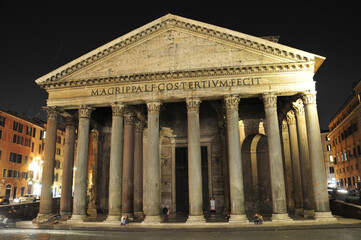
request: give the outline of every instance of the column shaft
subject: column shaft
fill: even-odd
[[[309,145],[311,165],[311,170],[313,181],[314,200],[315,206],[315,218],[319,220],[336,221],[336,218],[333,217],[330,211],[328,194],[327,190],[326,175],[324,169],[323,151],[322,146],[320,130],[316,102],[316,93],[308,93],[302,96],[305,107],[305,113],[307,125],[307,129]]]
[[[312,181],[309,150],[309,145],[307,135],[307,130],[305,116],[302,101],[296,101],[293,105],[297,121],[298,139],[300,160],[301,174],[302,182],[303,196],[304,216],[309,217],[314,215],[314,205],[312,185]]]
[[[89,106],[81,106],[79,109],[79,120],[78,137],[77,154],[75,176],[74,194],[73,203],[73,214],[70,220],[78,221],[79,220],[83,220],[86,218],[87,210],[87,188],[88,168],[89,134],[90,118],[93,108]]]
[[[134,180],[134,124],[133,122],[135,117],[133,112],[127,111],[124,116],[124,140],[123,163],[123,176],[122,199],[122,213],[129,216],[133,216]]]
[[[66,217],[70,217],[72,208],[72,193],[73,177],[74,155],[75,131],[75,126],[74,119],[71,115],[70,117],[65,117],[64,119],[66,123],[65,134],[64,158],[63,165],[62,180],[62,184],[60,204],[60,215]]]
[[[134,133],[134,214],[140,218],[143,214],[143,127],[144,127],[142,122],[138,121],[135,126]]]
[[[302,183],[300,165],[299,156],[298,141],[296,123],[295,115],[294,115],[293,111],[290,111],[287,115],[287,119],[289,131],[290,141],[291,156],[292,164],[293,182],[294,188],[295,213],[295,214],[299,215],[303,214],[303,200]]]
[[[263,97],[265,107],[265,111],[267,127],[267,132],[268,146],[270,166],[271,186],[272,190],[272,196],[273,210],[272,221],[290,221],[289,217],[287,213],[286,200],[285,187],[283,170],[282,151],[280,139],[280,135],[278,119],[277,110],[277,96],[270,94],[264,94]]]
[[[239,96],[228,96],[224,98],[226,105],[226,112],[227,120],[226,118],[227,132],[227,143],[229,170],[230,196],[230,203],[231,209],[229,222],[246,222],[245,208],[243,179],[242,162],[240,145],[239,122],[238,110],[239,100]]]
[[[159,143],[159,114],[161,103],[157,101],[147,102],[148,115],[147,142],[148,146],[147,147],[148,154],[147,159],[143,164],[144,182],[144,204],[145,218],[143,223],[158,223],[161,221],[160,214],[161,203],[160,200],[160,178]]]
[[[55,107],[48,107],[44,109],[46,109],[48,118],[47,121],[47,134],[45,140],[45,145],[44,160],[42,176],[42,181],[41,198],[38,217],[42,215],[48,215],[52,213],[52,188],[54,177],[54,167],[56,147],[57,125],[58,113],[58,109]]]
[[[203,210],[202,185],[202,177],[201,154],[200,136],[199,115],[199,107],[201,100],[197,98],[192,98],[186,100],[187,106],[187,112],[188,144],[188,172],[189,194],[189,215],[187,221],[188,223],[195,222],[204,222]]]
[[[121,216],[122,196],[122,178],[123,156],[123,108],[124,108],[123,104],[114,103],[116,104],[112,104],[112,124],[111,145],[109,173],[109,211],[107,221],[119,221]]]

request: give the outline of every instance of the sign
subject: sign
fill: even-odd
[[[191,90],[211,88],[235,87],[238,86],[246,86],[259,85],[261,78],[235,78],[231,79],[208,80],[190,81],[168,82],[154,83],[132,84],[124,86],[104,88],[92,89],[90,95],[93,96],[99,96],[114,95],[123,94],[140,93],[159,92],[181,90]]]

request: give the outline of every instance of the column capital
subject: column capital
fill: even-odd
[[[240,98],[240,96],[238,95],[228,95],[224,97],[224,100],[226,105],[226,109],[235,109],[239,110],[238,109]]]
[[[187,110],[188,112],[193,111],[199,112],[199,108],[201,101],[201,99],[199,98],[187,98],[186,101],[187,106]]]
[[[74,126],[76,125],[75,121],[75,117],[73,115],[69,114],[65,114],[65,116],[63,113],[62,117],[65,123],[65,126]]]
[[[58,107],[54,106],[46,106],[48,107],[43,107],[43,108],[46,112],[47,113],[47,117],[48,119],[57,120],[59,116],[60,112],[60,109]]]
[[[125,107],[123,103],[115,103],[111,104],[112,111],[112,115],[115,116],[122,116],[124,113],[124,107]]]
[[[281,125],[282,131],[286,131],[287,132],[288,131],[288,127],[287,120],[285,119],[283,119],[281,123]]]
[[[95,108],[89,105],[81,105],[79,108],[79,118],[90,118],[91,116],[92,111],[96,109]]]
[[[146,103],[147,105],[147,109],[149,114],[150,113],[159,114],[161,105],[161,102],[159,101],[150,101]]]
[[[303,92],[302,98],[304,105],[312,104],[316,104],[316,92],[305,92],[304,94]]]
[[[134,131],[137,132],[141,132],[139,133],[143,132],[144,128],[144,124],[143,122],[138,120],[138,122],[137,120],[134,127]]]
[[[267,94],[262,94],[262,98],[264,103],[265,108],[266,108],[275,107],[273,108],[277,107],[277,96],[275,94],[271,93],[265,93]]]
[[[132,111],[128,109],[126,109],[124,113],[124,124],[127,125],[133,125],[134,123],[135,117],[135,113]]]
[[[296,120],[295,115],[293,110],[290,110],[286,115],[287,123],[290,125],[292,125],[296,124]]]
[[[294,111],[294,112],[296,116],[303,115],[304,115],[304,105],[301,99],[297,99],[299,100],[295,100],[297,101],[292,103],[292,104]]]

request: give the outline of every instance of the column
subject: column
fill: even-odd
[[[46,128],[47,134],[45,140],[44,162],[43,166],[42,179],[41,200],[40,203],[39,212],[37,218],[33,220],[36,223],[41,223],[43,218],[47,220],[48,216],[52,214],[52,202],[53,198],[52,188],[54,177],[54,167],[56,146],[57,126],[57,122],[59,113],[59,109],[56,107],[44,107],[47,113],[47,124]]]
[[[108,216],[106,221],[119,221],[121,216],[122,198],[122,184],[123,150],[123,113],[124,105],[121,103],[115,103],[111,105],[112,111],[112,122],[111,145],[110,155],[109,176],[109,209]]]
[[[139,121],[137,121],[135,125],[134,132],[134,213],[136,217],[143,217],[143,132],[144,126],[143,122]]]
[[[188,169],[189,203],[189,215],[186,223],[205,222],[203,211],[202,184],[202,177],[201,156],[200,133],[199,112],[199,108],[201,101],[199,98],[190,98],[186,100],[187,108],[188,150]]]
[[[73,116],[70,115],[63,117],[65,124],[65,135],[64,158],[63,163],[62,180],[62,184],[60,204],[60,213],[61,217],[65,220],[71,216],[72,206],[72,193],[73,177],[74,155],[75,131],[75,122]]]
[[[287,113],[287,120],[289,132],[290,144],[291,155],[292,167],[293,179],[294,191],[295,213],[297,215],[303,215],[303,202],[302,183],[300,165],[299,156],[298,141],[296,123],[294,112],[292,110]]]
[[[288,122],[284,119],[282,122],[281,126],[282,130],[282,138],[284,158],[284,163],[286,191],[287,206],[288,212],[292,212],[292,214],[295,210],[294,199],[293,193],[294,191],[293,182],[293,177],[292,170],[291,155],[290,146],[289,131],[287,123]]]
[[[245,208],[243,178],[242,164],[240,144],[239,121],[238,109],[240,97],[238,96],[226,96],[224,99],[226,107],[226,115],[227,137],[227,143],[229,170],[230,197],[230,205],[231,209],[229,222],[231,223],[244,222],[248,222],[245,213]]]
[[[79,109],[79,118],[77,150],[76,166],[75,175],[74,195],[73,202],[73,214],[70,220],[75,221],[81,221],[85,219],[87,215],[87,188],[88,166],[88,161],[89,139],[89,130],[91,113],[95,109],[88,105],[82,105]]]
[[[309,145],[307,137],[307,130],[304,109],[302,101],[300,99],[293,103],[294,110],[297,121],[298,137],[299,151],[300,159],[301,175],[302,181],[303,197],[304,217],[313,217],[314,213],[314,205],[312,185],[311,166],[309,155]]]
[[[316,98],[316,92],[306,92],[302,97],[303,102],[305,106],[305,114],[306,118],[309,147],[311,165],[311,169],[313,184],[314,197],[315,209],[315,219],[323,221],[337,221],[337,219],[333,217],[330,211],[328,194],[327,190],[326,179],[326,175],[324,169],[323,151],[322,146],[318,115],[317,111]]]
[[[282,152],[277,111],[277,99],[276,95],[272,94],[264,94],[263,97],[267,127],[267,135],[269,156],[270,166],[271,186],[272,190],[272,198],[273,208],[272,221],[291,221],[287,213],[286,200],[285,187],[283,169]]]
[[[124,140],[123,163],[123,175],[122,198],[122,214],[128,215],[129,217],[133,217],[134,180],[134,120],[135,116],[131,109],[126,109],[124,116]]]
[[[147,159],[143,164],[144,190],[144,204],[145,218],[143,222],[144,224],[153,223],[161,223],[160,210],[161,206],[160,197],[160,172],[159,149],[159,114],[161,103],[158,101],[147,102],[148,117],[147,128],[147,150],[148,154]]]

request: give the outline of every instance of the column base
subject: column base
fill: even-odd
[[[70,222],[75,222],[73,223],[79,222],[83,222],[87,217],[87,215],[74,215],[73,213],[72,217],[67,221]]]
[[[249,222],[245,214],[238,214],[240,215],[235,214],[231,214],[229,219],[229,223],[231,224],[242,223],[247,223]]]
[[[272,214],[272,222],[282,222],[293,221],[286,212],[285,214]]]
[[[40,224],[44,223],[49,222],[55,219],[54,216],[54,214],[50,213],[52,214],[41,214],[39,213],[36,218],[35,217],[32,221],[32,223],[36,224]]]
[[[296,208],[295,211],[295,215],[299,215],[300,216],[304,214],[304,209],[302,208]]]
[[[108,215],[106,219],[105,218],[104,222],[109,223],[119,223],[121,218],[121,216],[117,215]]]
[[[69,219],[70,219],[72,213],[70,212],[60,212],[60,220],[65,221]]]
[[[316,212],[312,209],[313,210],[304,210],[304,217],[306,218],[310,218],[314,217],[315,213]]]
[[[134,217],[137,218],[144,218],[144,216],[145,216],[143,211],[138,211],[140,212],[134,212]]]
[[[186,224],[193,224],[197,223],[197,224],[201,223],[205,223],[205,220],[204,215],[195,215],[197,216],[192,215],[188,215],[188,220],[187,218]]]
[[[156,215],[158,216],[145,216],[145,218],[142,222],[142,224],[160,224],[162,220],[160,216],[161,215]]]
[[[338,221],[332,214],[331,212],[315,212],[314,214],[315,220],[319,221],[330,222],[334,222]]]

